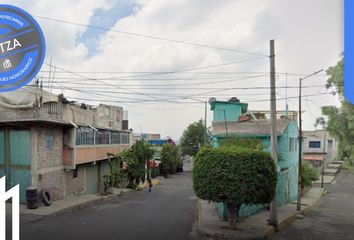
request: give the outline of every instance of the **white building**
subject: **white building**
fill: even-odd
[[[335,138],[333,137],[327,132],[323,130],[316,130],[314,131],[303,131],[303,159],[308,162],[309,162],[315,167],[321,167],[324,160],[325,166],[337,159],[338,148],[338,144]]]

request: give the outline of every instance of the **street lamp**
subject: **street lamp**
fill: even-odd
[[[298,192],[297,207],[297,211],[301,211],[301,205],[302,185],[301,172],[302,164],[302,111],[301,107],[302,87],[302,81],[306,79],[323,71],[323,69],[320,70],[315,72],[311,74],[299,79],[299,141],[299,161],[298,180]]]
[[[183,99],[189,99],[199,102],[204,103],[205,107],[204,125],[204,135],[203,133],[204,141],[203,146],[205,147],[207,144],[207,101],[204,101],[190,97],[186,97]]]

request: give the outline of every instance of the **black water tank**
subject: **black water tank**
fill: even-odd
[[[26,204],[28,209],[34,209],[38,208],[39,204],[39,197],[38,192],[36,187],[30,187],[26,189]]]
[[[228,102],[234,102],[239,103],[240,101],[237,97],[233,97],[229,99]]]

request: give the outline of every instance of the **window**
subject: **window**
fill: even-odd
[[[122,144],[129,144],[129,133],[125,132],[123,132],[122,135]]]
[[[129,132],[125,132],[110,130],[99,129],[96,131],[89,127],[81,127],[76,130],[76,145],[98,145],[119,144],[129,144],[130,138]]]
[[[289,140],[289,152],[295,152],[295,148],[296,148],[295,144],[296,144],[295,138],[292,138],[292,136]]]
[[[112,131],[111,134],[111,144],[120,144],[121,142],[121,132],[116,131]]]
[[[110,144],[110,131],[106,130],[100,130],[96,131],[96,144]]]
[[[52,150],[54,146],[54,140],[53,136],[47,136],[46,143],[46,148],[50,150]]]
[[[86,127],[81,127],[76,130],[76,145],[93,145],[94,143],[94,131],[92,128]]]
[[[321,142],[319,141],[309,141],[309,148],[320,148],[321,146]]]

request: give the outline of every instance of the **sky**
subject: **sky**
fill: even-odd
[[[237,97],[243,102],[249,103],[249,110],[269,110],[269,43],[270,39],[275,39],[276,63],[277,110],[285,110],[286,101],[290,110],[298,110],[298,83],[300,78],[319,70],[335,65],[344,49],[343,0],[181,0],[74,0],[49,1],[49,0],[16,1],[2,0],[3,3],[17,6],[32,14],[41,26],[45,36],[47,50],[45,62],[38,76],[43,80],[45,89],[57,93],[63,93],[68,99],[95,105],[101,103],[121,106],[129,112],[129,123],[134,132],[159,133],[164,137],[180,138],[184,129],[191,123],[204,117],[204,102],[213,96],[220,100],[227,100],[232,97]],[[321,106],[330,105],[339,105],[337,97],[326,91],[325,84],[328,77],[324,71],[303,81],[303,130],[313,130],[315,119],[321,115]],[[207,124],[211,126],[212,114],[208,105]]]

